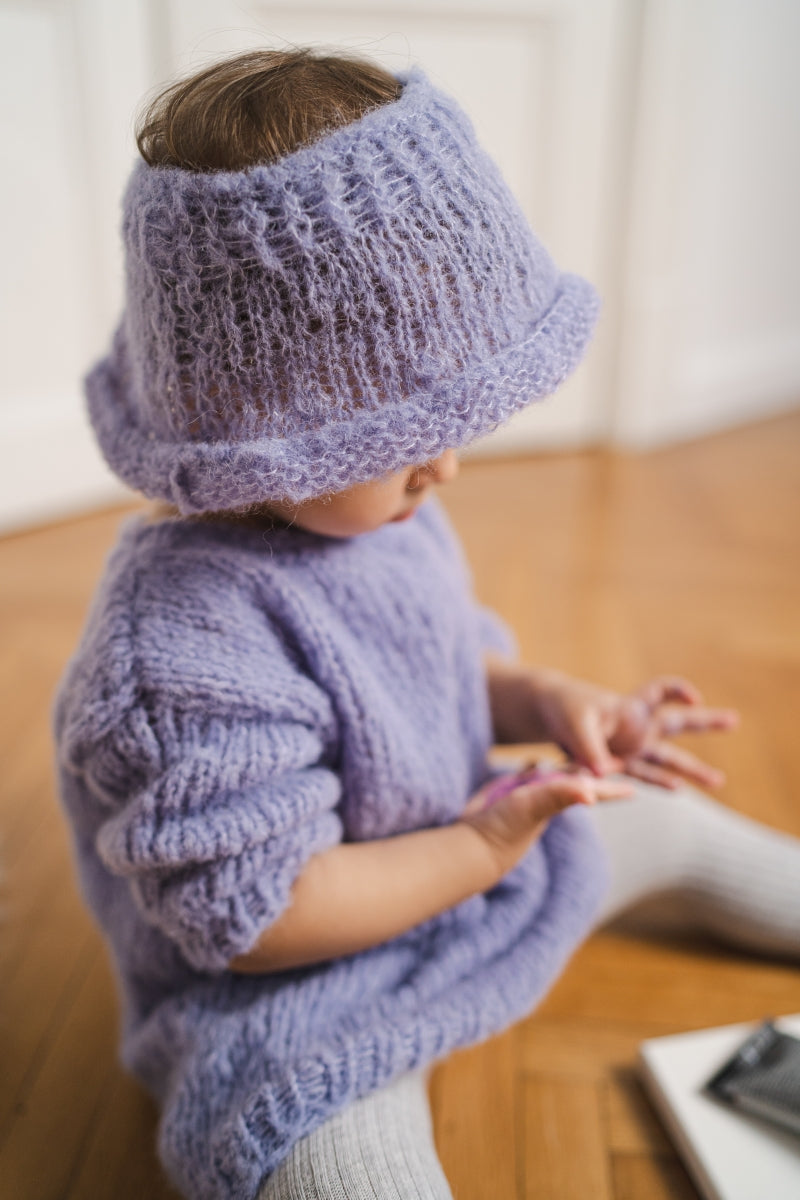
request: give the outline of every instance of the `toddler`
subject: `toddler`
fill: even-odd
[[[800,851],[796,842],[728,812],[687,785],[715,786],[719,774],[668,739],[688,729],[730,728],[736,714],[705,708],[693,685],[676,677],[653,680],[628,697],[515,661],[510,632],[474,600],[463,558],[433,491],[458,471],[455,450],[555,389],[580,360],[596,317],[596,294],[583,279],[556,270],[458,106],[417,68],[396,77],[367,62],[301,50],[238,55],[166,90],[149,109],[138,138],[142,156],[125,194],[126,305],[111,349],[86,380],[91,420],[108,463],[156,505],[125,523],[55,703],[59,779],[85,895],[111,947],[123,1010],[122,1059],[160,1104],[159,1153],[176,1187],[195,1200],[450,1197],[432,1142],[425,1083],[429,1064],[528,1015],[590,930],[653,893],[690,897],[694,922],[743,947],[800,958]],[[486,763],[492,743],[558,742],[568,759],[563,769],[496,776]]]

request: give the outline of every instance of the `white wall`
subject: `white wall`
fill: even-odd
[[[2,383],[0,387],[0,528],[56,517],[124,494],[102,465],[83,416],[80,377],[105,345],[121,304],[121,268],[117,230],[119,197],[135,152],[132,135],[133,112],[147,89],[228,49],[290,41],[337,45],[363,51],[395,70],[417,60],[468,109],[537,230],[563,268],[580,271],[597,283],[605,299],[601,325],[587,361],[557,397],[528,411],[478,448],[483,452],[612,441],[633,446],[657,445],[767,414],[800,399],[800,78],[794,63],[800,38],[800,6],[792,0],[400,0],[312,0],[35,0],[0,0],[5,180],[2,192]]]
[[[800,402],[800,76],[796,64],[800,39],[800,4],[792,0],[652,0],[644,4],[636,115],[630,165],[630,209],[625,274],[621,280],[620,367],[610,436],[633,446],[660,445],[770,414]]]
[[[144,5],[123,0],[44,0],[0,3],[0,79],[4,185],[0,192],[0,354],[4,367],[0,381],[0,528],[11,529],[36,521],[53,519],[128,494],[104,467],[84,417],[80,379],[105,346],[122,298],[118,228],[120,192],[133,155],[132,112],[143,91],[152,83]]]

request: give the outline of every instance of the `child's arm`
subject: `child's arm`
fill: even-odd
[[[732,729],[738,721],[737,714],[731,710],[706,708],[695,685],[678,676],[659,676],[629,694],[621,694],[549,669],[527,667],[490,652],[485,657],[488,691],[496,741],[510,743],[555,742],[577,762],[600,774],[619,770],[649,782],[673,788],[686,781],[708,787],[720,786],[725,777],[683,748],[667,740],[682,733]]]
[[[479,892],[489,889],[500,879],[499,868],[486,842],[467,823],[459,823],[366,842],[340,844],[311,858],[293,886],[291,904],[261,936],[253,949],[231,961],[231,970],[252,973],[280,970],[348,955],[387,941]]]
[[[341,844],[311,858],[293,886],[291,904],[261,936],[252,950],[231,960],[230,970],[248,973],[271,972],[345,956],[383,943],[470,897],[495,885],[540,836],[552,816],[571,804],[629,795],[630,787],[578,776],[553,783],[522,784],[486,807],[493,784],[486,785],[469,800],[462,818],[450,825],[367,842]]]

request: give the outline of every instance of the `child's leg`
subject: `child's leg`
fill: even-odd
[[[642,783],[632,799],[600,802],[590,811],[610,856],[612,885],[596,925],[600,926],[633,908],[655,921],[659,928],[702,930],[730,944],[764,954],[800,960],[800,839],[771,829],[741,815],[688,786],[672,792]]]
[[[261,1189],[258,1200],[377,1200],[453,1200],[434,1146],[425,1071],[417,1071],[402,1076],[388,1086],[354,1103],[298,1142]]]

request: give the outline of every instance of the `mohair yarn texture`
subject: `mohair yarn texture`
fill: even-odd
[[[270,499],[302,501],[427,460],[489,431],[532,401],[552,392],[580,360],[595,321],[598,297],[586,280],[559,272],[531,229],[493,161],[481,148],[466,113],[417,68],[403,76],[401,97],[274,163],[237,172],[202,173],[138,163],[125,194],[123,228],[126,262],[126,305],[111,351],[86,378],[90,416],[108,463],[127,483],[151,497],[172,501],[184,513],[231,509]]]
[[[213,520],[127,521],[106,568],[81,643],[62,680],[54,712],[60,791],[69,818],[83,892],[112,949],[123,1010],[122,1062],[149,1088],[162,1109],[158,1149],[172,1181],[192,1200],[250,1200],[296,1141],[347,1104],[409,1071],[501,1030],[533,1009],[591,926],[608,881],[605,854],[586,812],[569,810],[553,820],[540,840],[497,886],[368,951],[311,967],[258,976],[227,972],[229,959],[246,951],[287,906],[293,882],[311,855],[343,840],[362,841],[453,822],[489,774],[490,716],[481,654],[488,645],[509,649],[508,635],[492,615],[476,606],[458,546],[436,501],[429,499],[411,520],[350,539],[329,539],[294,528],[268,531]]]

